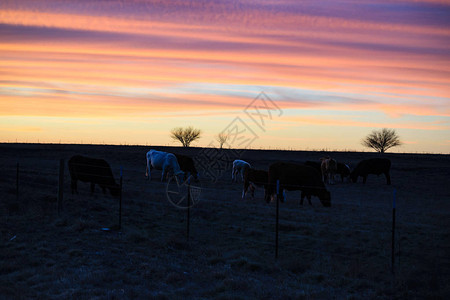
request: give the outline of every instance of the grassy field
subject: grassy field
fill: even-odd
[[[0,205],[0,296],[4,299],[75,299],[174,299],[181,298],[256,299],[450,299],[450,155],[385,154],[392,162],[392,186],[387,186],[384,176],[369,176],[367,184],[340,182],[327,186],[332,196],[332,207],[322,207],[318,199],[313,197],[313,206],[299,204],[300,192],[287,192],[287,202],[280,204],[279,258],[275,260],[275,203],[266,204],[263,200],[263,189],[257,189],[255,199],[241,199],[242,183],[231,183],[231,171],[225,163],[220,172],[216,169],[217,181],[213,182],[204,176],[200,183],[193,183],[202,189],[198,201],[190,210],[190,237],[187,241],[187,210],[177,208],[167,199],[167,183],[160,183],[159,174],[150,181],[145,178],[145,154],[151,147],[84,145],[0,144],[0,191],[2,198]],[[79,195],[71,195],[67,161],[74,153],[105,159],[110,163],[118,183],[121,169],[123,174],[122,228],[117,230],[119,201],[97,187],[95,194],[90,196],[89,184],[78,183]],[[257,168],[266,169],[271,162],[316,160],[326,155],[353,166],[362,159],[376,157],[376,153],[247,150],[240,156]],[[394,190],[396,194],[395,274],[391,271],[392,205]],[[62,210],[58,216],[57,204],[59,160],[64,158],[65,166]],[[203,155],[205,150],[200,148],[155,147],[162,150],[194,156]],[[19,163],[19,195],[16,194],[16,164]],[[237,158],[232,150],[225,150],[225,160]]]

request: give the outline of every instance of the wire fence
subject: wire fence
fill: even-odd
[[[2,223],[6,224],[11,213],[29,213],[37,218],[43,216],[58,218],[58,200],[60,189],[65,193],[62,213],[67,217],[76,217],[93,211],[112,226],[111,216],[118,221],[124,216],[124,227],[129,226],[151,228],[152,235],[167,235],[186,232],[186,222],[188,237],[207,243],[225,244],[238,250],[244,247],[255,247],[269,255],[275,251],[275,231],[279,232],[280,256],[305,253],[322,259],[333,258],[358,264],[365,259],[375,256],[386,262],[387,267],[392,258],[396,258],[391,267],[398,267],[402,258],[407,255],[408,259],[421,260],[420,254],[404,253],[405,236],[416,227],[429,230],[437,229],[437,225],[410,221],[402,214],[402,202],[397,201],[397,211],[393,210],[394,195],[389,193],[385,196],[391,198],[379,203],[368,203],[364,200],[369,197],[370,191],[362,194],[354,201],[338,199],[332,201],[332,208],[324,208],[316,202],[312,208],[307,203],[300,207],[297,200],[280,203],[278,229],[275,225],[275,203],[266,204],[260,196],[250,200],[241,200],[241,186],[224,181],[213,184],[205,182],[196,183],[201,190],[200,200],[189,209],[190,216],[186,216],[186,209],[178,209],[169,202],[166,194],[168,183],[145,179],[145,169],[129,168],[111,168],[112,173],[116,179],[120,178],[124,202],[123,212],[117,202],[110,201],[113,197],[97,195],[97,198],[92,198],[88,185],[79,186],[79,195],[71,195],[69,170],[65,167],[61,182],[59,161],[40,161],[38,168],[28,163],[14,163],[2,165],[0,175],[6,205],[2,206]],[[442,251],[442,256],[435,258],[448,263],[449,259],[444,254],[449,252]],[[80,200],[85,202],[85,208],[78,207],[73,202]],[[86,172],[83,175],[104,177],[93,172]],[[396,213],[396,226],[392,227],[393,213]],[[90,200],[101,200],[99,205]],[[393,229],[397,233],[391,240]],[[235,197],[230,197],[231,192],[236,193]],[[349,211],[352,219],[348,219]]]

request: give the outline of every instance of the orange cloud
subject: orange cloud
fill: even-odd
[[[441,19],[428,23],[423,18],[395,20],[371,15],[366,18],[352,10],[356,2],[341,10],[321,16],[310,12],[306,3],[268,1],[254,5],[243,4],[238,9],[225,3],[214,3],[205,8],[193,1],[197,8],[185,7],[183,2],[152,2],[144,15],[110,9],[116,2],[96,2],[70,13],[70,7],[58,6],[58,11],[46,2],[32,1],[26,4],[5,3],[2,7],[22,7],[22,9],[0,8],[1,33],[3,38],[0,42],[0,116],[40,116],[112,118],[183,115],[206,115],[210,113],[240,111],[260,90],[274,95],[282,109],[315,108],[335,114],[334,118],[311,117],[298,119],[287,118],[287,122],[344,126],[386,127],[437,130],[449,130],[447,125],[434,122],[402,123],[402,115],[449,118],[450,68],[448,51],[450,30]],[[340,119],[340,114],[381,110],[387,115],[386,122],[376,124]],[[429,2],[444,4],[440,0],[421,0],[425,4]],[[299,8],[290,10],[290,5]]]
[[[354,127],[383,128],[393,128],[429,130],[450,130],[450,126],[439,124],[432,122],[428,123],[414,122],[401,123],[387,122],[377,123],[371,122],[357,121],[349,119],[343,119],[330,116],[315,117],[313,116],[298,116],[294,117],[284,117],[282,121],[288,127],[294,126],[298,126],[298,124],[307,124],[316,125],[331,126]]]
[[[0,127],[0,131],[15,132],[41,132],[44,130],[40,127],[26,126],[20,126],[16,127]]]

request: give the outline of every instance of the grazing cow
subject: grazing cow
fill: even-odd
[[[244,173],[246,169],[251,168],[251,166],[249,163],[242,160],[235,160],[233,161],[232,174],[232,182],[237,182],[237,174],[240,173],[241,175],[241,179],[244,180]]]
[[[386,158],[374,158],[360,161],[355,168],[351,173],[350,176],[353,182],[356,183],[359,176],[363,177],[363,183],[366,183],[367,178],[368,174],[374,174],[378,175],[383,174],[385,175],[387,181],[387,185],[391,185],[390,173],[391,161]]]
[[[191,157],[179,154],[174,154],[176,157],[181,170],[185,173],[185,180],[188,173],[189,173],[193,176],[196,181],[198,181],[198,172],[196,168],[195,167],[193,159]]]
[[[244,186],[243,188],[242,199],[244,199],[248,189],[250,187],[251,194],[252,200],[254,197],[255,185],[258,186],[264,186],[264,187],[266,191],[268,179],[268,172],[263,170],[258,170],[251,168],[247,168],[244,173]]]
[[[321,169],[323,181],[325,183],[333,184],[334,182],[334,174],[336,173],[337,169],[337,164],[336,160],[333,159],[327,156],[328,157],[321,158]]]
[[[179,164],[175,155],[171,153],[160,151],[155,150],[151,149],[153,150],[148,151],[146,155],[147,163],[146,171],[146,175],[151,181],[151,172],[152,168],[159,170],[162,170],[161,181],[163,181],[166,176],[171,172],[180,179],[184,176],[184,172],[180,168]]]
[[[284,190],[302,190],[300,203],[302,206],[305,195],[312,206],[311,195],[317,196],[320,200],[323,206],[327,207],[331,206],[331,198],[330,193],[326,188],[322,180],[320,172],[312,167],[300,164],[281,162],[273,163],[269,168],[268,177],[268,184],[265,195],[266,202],[269,202],[273,196],[277,191],[277,180],[279,180],[279,195],[283,195]]]
[[[335,172],[341,176],[341,182],[344,182],[344,178],[348,177],[349,176],[351,172],[350,167],[346,164],[338,162],[337,165],[337,172]]]
[[[104,194],[106,192],[106,188],[108,188],[112,196],[118,197],[120,194],[120,186],[115,181],[109,164],[104,160],[91,158],[79,155],[75,155],[69,159],[68,164],[69,171],[71,178],[71,192],[78,194],[77,187],[77,181],[87,182],[91,182],[91,194],[94,193],[95,184],[98,184],[102,189]]]

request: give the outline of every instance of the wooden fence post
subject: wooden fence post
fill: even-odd
[[[279,180],[277,180],[277,188],[276,207],[276,230],[275,249],[275,257],[277,260],[278,256],[278,249],[279,237],[278,239],[279,233],[279,195],[279,191],[280,187],[279,184]]]
[[[62,210],[63,195],[64,185],[64,159],[60,159],[59,172],[59,176],[58,195],[58,215],[59,217]]]
[[[396,213],[396,191],[394,188],[393,193],[393,202],[392,221],[392,236],[391,263],[391,269],[392,273],[394,273],[395,255],[395,231]]]
[[[122,197],[123,179],[123,169],[121,165],[120,170],[120,186],[119,203],[119,230],[121,230],[122,216]]]
[[[190,235],[190,174],[188,171],[188,182],[187,199],[187,241],[189,241]]]

